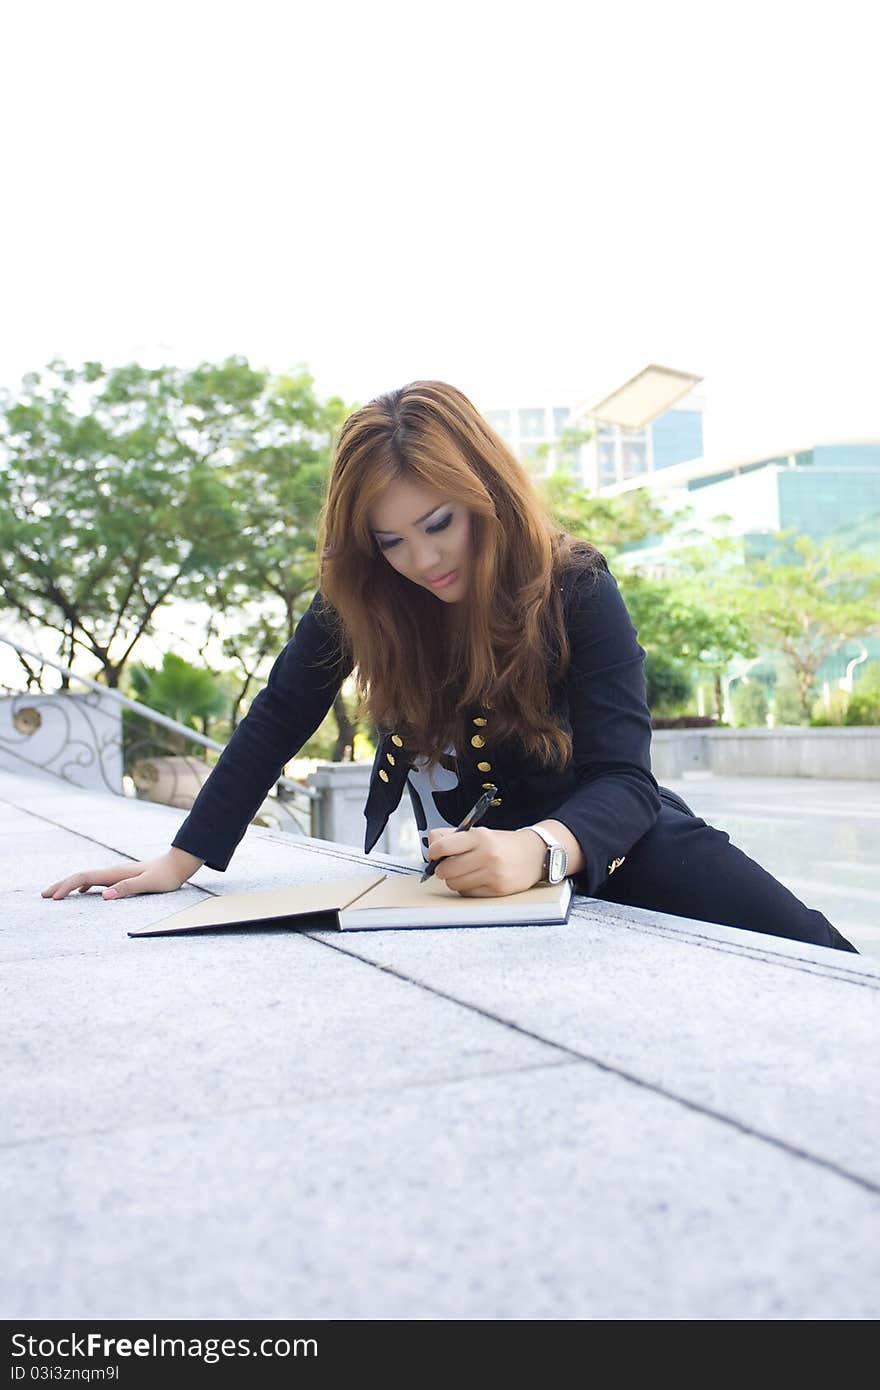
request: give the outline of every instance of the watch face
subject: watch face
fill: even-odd
[[[562,846],[550,848],[549,858],[548,877],[550,883],[560,883],[565,876],[567,865],[567,852]]]

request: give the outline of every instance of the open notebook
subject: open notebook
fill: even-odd
[[[413,927],[451,927],[476,925],[559,924],[567,922],[573,889],[569,878],[557,885],[540,885],[519,893],[498,897],[471,897],[458,894],[435,876],[420,884],[418,874],[393,875],[373,874],[368,876],[293,887],[210,897],[143,930],[128,932],[133,937],[195,932],[225,928],[307,925],[317,928],[336,926],[342,929],[391,929]]]

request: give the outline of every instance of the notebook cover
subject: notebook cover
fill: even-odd
[[[149,936],[201,931],[222,928],[280,925],[293,919],[323,913],[337,913],[384,880],[385,874],[373,874],[367,876],[267,890],[212,896],[142,930],[127,932],[130,937]]]

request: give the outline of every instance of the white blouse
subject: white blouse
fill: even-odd
[[[455,767],[455,748],[447,747],[444,755],[453,766],[436,765],[428,772],[428,760],[422,755],[417,756],[407,778],[407,783],[413,805],[423,860],[427,863],[428,831],[434,828],[455,828],[438,809],[433,795],[434,791],[447,792],[459,786],[459,775]]]

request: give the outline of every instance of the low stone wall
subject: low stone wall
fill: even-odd
[[[838,779],[880,780],[880,726],[815,728],[786,726],[773,729],[752,728],[732,729],[656,730],[652,736],[652,767],[658,780],[673,780],[691,770],[705,770],[724,776],[803,777]]]
[[[315,771],[309,774],[307,780],[309,786],[320,792],[320,798],[313,803],[312,820],[312,835],[317,838],[359,847],[363,851],[365,828],[364,808],[366,803],[373,759],[338,763],[320,762]],[[375,847],[381,852],[388,852],[387,833]]]

